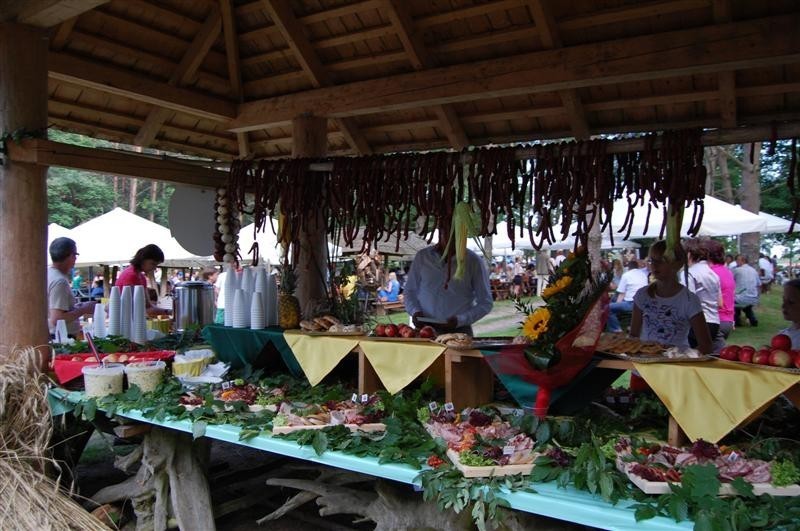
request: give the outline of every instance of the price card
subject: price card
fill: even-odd
[[[515,451],[515,447],[512,445],[507,445],[503,447],[503,455],[513,455]]]
[[[433,401],[428,404],[428,407],[431,412],[432,412],[438,409],[438,403],[434,401]]]
[[[363,403],[367,403],[369,400],[369,394],[365,394],[367,393],[361,395],[361,402]]]
[[[623,404],[631,403],[630,402],[630,397],[626,396],[620,396],[619,398],[619,402]]]
[[[444,404],[444,407],[445,411],[450,412],[454,411],[454,406],[452,402],[448,402]]]
[[[231,388],[232,384],[232,382],[230,381],[226,381],[222,383],[222,388],[223,390],[227,390]]]
[[[351,399],[352,402],[357,403],[358,401],[358,395],[357,393],[353,393]]]

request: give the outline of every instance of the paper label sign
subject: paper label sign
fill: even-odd
[[[361,397],[361,402],[363,403],[367,403],[369,400],[369,395],[367,394],[362,394]]]
[[[431,412],[436,411],[434,410],[438,409],[438,403],[434,401],[428,404],[428,407]]]
[[[444,407],[445,411],[450,412],[454,411],[454,406],[452,402],[448,402],[444,404]]]
[[[358,395],[357,393],[353,393],[351,399],[352,402],[357,403],[358,401]]]
[[[223,390],[229,390],[232,385],[233,384],[229,381],[226,381],[221,384]]]
[[[503,455],[513,455],[515,451],[515,447],[512,445],[508,445],[503,447]]]

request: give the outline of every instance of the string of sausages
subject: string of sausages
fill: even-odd
[[[638,152],[608,153],[608,140],[552,143],[521,147],[480,148],[456,152],[411,153],[347,158],[260,160],[256,165],[251,161],[234,161],[231,166],[227,197],[243,212],[253,215],[256,231],[264,231],[272,216],[282,215],[281,243],[296,243],[318,214],[323,220],[330,239],[366,251],[377,242],[397,240],[395,251],[415,228],[430,242],[434,227],[427,222],[418,227],[417,219],[444,218],[449,220],[458,201],[470,202],[480,217],[480,236],[492,235],[496,221],[505,217],[511,242],[527,234],[534,248],[571,237],[584,244],[595,222],[613,239],[611,216],[615,199],[628,197],[628,211],[618,233],[630,237],[635,207],[648,203],[647,226],[652,209],[694,205],[694,210],[688,232],[696,235],[702,221],[705,178],[700,130],[684,130],[644,136],[644,149]],[[326,162],[332,169],[318,172],[311,166]],[[666,214],[661,226],[662,237],[666,226]]]

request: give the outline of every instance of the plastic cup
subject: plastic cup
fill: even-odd
[[[86,397],[103,397],[108,395],[121,393],[123,389],[124,366],[122,364],[110,363],[104,365],[83,367],[82,371],[84,379]]]
[[[164,361],[160,361],[139,362],[130,364],[125,367],[125,372],[127,376],[129,386],[134,384],[138,386],[142,392],[153,392],[163,380],[166,365]]]

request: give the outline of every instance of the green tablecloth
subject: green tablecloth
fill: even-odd
[[[254,365],[265,346],[271,343],[277,350],[292,375],[303,379],[304,373],[284,338],[283,331],[280,327],[271,327],[260,330],[254,330],[247,328],[235,328],[218,325],[207,325],[202,332],[203,338],[210,343],[220,360],[228,363],[235,369],[243,367],[247,364]]]

